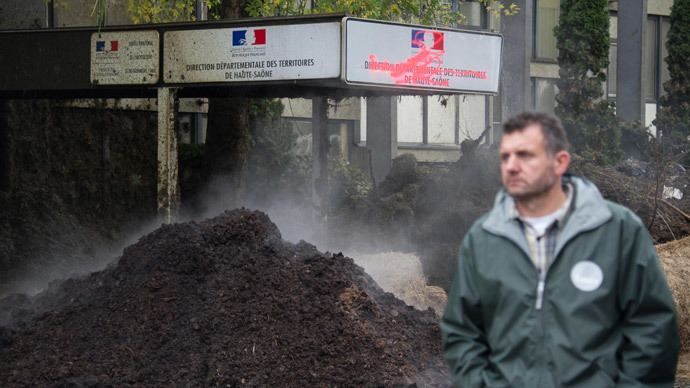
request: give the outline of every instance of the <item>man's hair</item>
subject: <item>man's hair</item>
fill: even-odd
[[[558,152],[563,150],[568,151],[569,145],[566,133],[559,119],[553,115],[537,112],[523,112],[507,120],[503,125],[503,134],[509,134],[518,131],[523,131],[527,126],[538,123],[541,127],[547,152],[551,155],[555,155]]]

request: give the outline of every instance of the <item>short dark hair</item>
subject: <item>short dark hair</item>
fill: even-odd
[[[518,131],[523,131],[527,126],[538,123],[541,127],[547,152],[551,155],[563,150],[568,151],[569,143],[566,133],[559,119],[555,116],[550,114],[538,112],[523,112],[508,119],[503,125],[503,134],[509,134]]]

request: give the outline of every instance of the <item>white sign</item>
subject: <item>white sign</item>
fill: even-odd
[[[164,33],[164,83],[235,82],[278,80],[340,78],[341,56],[341,22],[336,22],[219,29],[168,31]]]
[[[91,38],[91,60],[90,75],[92,84],[107,85],[156,84],[159,78],[159,33],[155,31],[129,31],[125,32],[108,32],[92,33]]]
[[[502,43],[501,35],[422,27],[353,19],[347,19],[345,44],[346,48],[345,82],[349,83],[440,90],[452,92],[460,91],[496,94],[498,90]]]

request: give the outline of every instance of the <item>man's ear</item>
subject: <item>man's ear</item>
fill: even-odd
[[[568,152],[563,149],[555,154],[554,159],[554,173],[558,176],[562,176],[567,171],[569,164],[570,160],[570,156]]]

